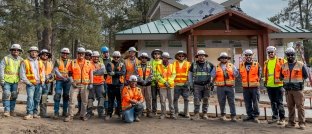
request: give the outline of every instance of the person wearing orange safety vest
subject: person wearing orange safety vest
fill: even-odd
[[[42,94],[40,104],[40,116],[46,118],[48,117],[47,112],[48,92],[49,93],[51,89],[51,84],[52,86],[54,78],[53,71],[53,64],[51,60],[52,56],[52,54],[46,49],[42,49],[39,54],[40,59],[44,65],[45,67],[45,77],[46,79],[44,85],[42,89]]]
[[[125,84],[128,84],[129,79],[131,75],[137,75],[136,68],[135,70],[136,66],[140,63],[139,62],[138,58],[136,58],[136,53],[138,52],[135,47],[130,47],[128,51],[129,53],[129,57],[123,61],[125,62],[124,63],[126,68],[125,81],[126,79]]]
[[[146,116],[148,117],[152,117],[151,112],[152,112],[151,93],[151,83],[153,76],[153,71],[152,67],[149,63],[150,59],[147,53],[144,52],[140,55],[139,60],[141,61],[139,65],[138,65],[136,69],[137,69],[138,75],[138,81],[137,83],[141,89],[143,95],[145,100],[146,110]]]
[[[254,53],[253,52],[252,50],[248,49],[244,51],[244,61],[240,63],[239,68],[240,74],[242,79],[243,93],[244,100],[248,118],[243,119],[243,121],[252,121],[256,123],[259,123],[258,117],[260,113],[259,108],[260,88],[259,90],[261,76],[262,70],[261,72],[261,67],[258,62],[253,61],[252,57]]]
[[[99,70],[104,73],[102,74],[97,74],[93,73],[94,77],[93,78],[93,89],[90,89],[89,92],[88,103],[87,112],[87,116],[90,117],[94,115],[92,111],[93,111],[93,103],[96,98],[98,104],[97,106],[98,116],[101,117],[99,118],[104,117],[104,82],[105,84],[104,74],[106,74],[106,69],[104,64],[100,62],[99,58],[100,54],[98,51],[93,51],[91,56],[92,58],[92,64],[94,71],[98,71]]]
[[[211,74],[217,88],[216,89],[219,104],[220,108],[221,114],[220,120],[225,121],[226,119],[226,113],[225,109],[226,101],[227,99],[230,109],[231,117],[231,121],[235,122],[237,121],[236,117],[235,98],[235,91],[234,87],[235,83],[235,78],[239,76],[239,73],[235,66],[231,63],[228,61],[231,59],[226,52],[221,52],[218,61],[220,61],[220,63],[214,69]]]
[[[174,98],[173,102],[175,111],[175,116],[177,117],[179,116],[178,101],[180,96],[182,96],[184,100],[184,115],[186,118],[190,118],[188,105],[189,101],[189,94],[190,94],[189,90],[188,75],[189,69],[191,64],[186,59],[187,54],[183,51],[178,51],[175,55],[175,59],[176,59],[173,64],[174,69],[175,67],[176,72],[176,76],[174,80],[175,85],[174,90]]]
[[[15,109],[16,104],[16,100],[18,96],[18,83],[20,80],[19,74],[20,68],[20,64],[23,60],[23,58],[19,56],[23,51],[20,45],[18,44],[12,44],[12,45],[9,50],[10,54],[4,57],[1,62],[0,67],[0,82],[2,89],[2,99],[4,110],[4,117],[8,117],[11,116],[15,117],[16,116]]]
[[[105,120],[107,120],[111,119],[114,107],[114,103],[116,99],[117,102],[117,106],[115,110],[115,113],[120,119],[122,110],[121,107],[121,91],[125,82],[125,80],[124,76],[126,72],[126,69],[124,64],[121,60],[121,55],[119,51],[114,51],[112,55],[113,59],[111,63],[107,64],[106,68],[107,72],[108,76],[107,74],[106,82],[108,86],[108,95],[109,101],[108,112],[105,118]]]
[[[281,72],[280,79],[283,80],[283,86],[286,91],[286,99],[288,110],[288,124],[284,127],[291,128],[295,128],[296,124],[295,120],[296,116],[296,110],[295,110],[297,107],[297,110],[299,129],[305,129],[305,110],[304,105],[305,97],[303,92],[305,79],[307,79],[309,75],[306,66],[303,62],[299,61],[296,60],[296,52],[294,48],[290,47],[285,50],[285,54],[287,58],[287,63],[284,63],[281,68]]]
[[[169,63],[170,56],[168,52],[164,52],[162,55],[162,64],[157,65],[156,70],[157,71],[156,75],[158,83],[160,95],[161,111],[160,119],[164,119],[166,115],[166,99],[168,99],[168,102],[170,114],[170,118],[176,119],[177,118],[174,113],[175,112],[173,104],[174,85],[174,80],[176,76],[176,71],[173,65],[174,64]]]
[[[138,122],[140,121],[139,117],[142,113],[144,108],[143,104],[144,100],[144,98],[142,94],[141,89],[137,87],[137,80],[138,82],[137,76],[133,75],[131,75],[129,79],[129,85],[124,87],[122,91],[122,102],[123,120],[128,123],[132,123],[133,121]]]
[[[40,118],[38,108],[40,102],[42,90],[42,87],[44,87],[45,79],[45,68],[43,62],[38,59],[39,49],[35,46],[31,46],[28,51],[29,55],[30,56],[21,63],[20,73],[20,77],[22,81],[22,82],[26,84],[27,98],[27,106],[26,108],[27,114],[28,115],[24,116],[24,120],[27,120],[35,118]]]
[[[285,123],[285,113],[283,101],[283,93],[284,95],[283,83],[280,79],[281,68],[282,66],[286,61],[282,58],[276,56],[276,48],[273,46],[268,46],[266,50],[268,57],[268,58],[264,63],[263,73],[264,81],[264,86],[266,87],[271,104],[272,112],[272,120],[268,121],[269,124],[276,123],[279,125],[284,125]]]
[[[55,63],[54,63],[55,81],[56,79],[55,86],[54,105],[54,114],[53,118],[56,119],[58,119],[60,115],[59,116],[59,112],[60,102],[63,95],[63,108],[62,112],[63,111],[62,115],[67,117],[68,111],[69,99],[69,95],[71,84],[69,80],[68,73],[68,68],[71,61],[69,58],[70,50],[67,48],[62,48],[60,52],[61,55],[59,59],[56,59]]]
[[[89,89],[93,89],[93,70],[92,63],[88,60],[85,59],[85,50],[83,47],[79,47],[78,49],[77,47],[77,59],[71,61],[71,62],[68,68],[68,75],[71,82],[70,99],[69,112],[68,116],[63,121],[68,122],[72,120],[74,115],[74,111],[77,97],[79,92],[81,95],[81,104],[80,115],[80,119],[84,121],[88,119],[86,116],[86,114],[88,99]]]

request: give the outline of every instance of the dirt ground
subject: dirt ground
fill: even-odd
[[[86,133],[91,134],[104,133],[111,134],[109,133],[118,134],[161,134],[187,134],[194,133],[199,134],[203,133],[226,134],[273,134],[277,133],[284,134],[294,134],[292,133],[310,134],[312,130],[312,124],[307,124],[307,129],[305,130],[294,129],[284,128],[280,126],[276,125],[270,125],[266,123],[268,122],[262,120],[260,124],[256,124],[252,122],[243,122],[240,120],[236,123],[228,121],[221,121],[215,118],[211,118],[207,120],[202,120],[194,121],[181,117],[177,120],[167,119],[161,120],[157,118],[150,118],[142,117],[140,122],[129,124],[123,122],[115,117],[108,121],[94,117],[87,121],[75,120],[72,122],[66,123],[61,120],[63,119],[55,120],[48,118],[35,119],[27,121],[22,119],[25,113],[25,105],[19,104],[18,103],[17,108],[18,117],[11,117],[5,118],[1,116],[0,119],[0,134],[53,134],[55,133],[60,134],[64,133],[77,134],[82,134]],[[49,107],[49,111],[52,111],[52,107]]]

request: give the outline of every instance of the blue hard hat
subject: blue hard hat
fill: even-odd
[[[105,46],[101,48],[101,51],[102,53],[110,51],[109,50],[109,48]]]

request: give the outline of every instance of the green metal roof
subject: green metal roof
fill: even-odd
[[[194,24],[198,22],[200,20],[182,19],[160,19],[162,20],[157,20],[152,22],[128,29],[117,33],[117,35],[132,34],[171,34],[175,33],[179,30],[186,27]]]

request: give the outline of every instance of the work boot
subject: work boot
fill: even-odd
[[[62,115],[63,117],[67,117],[68,116],[67,112],[63,112]],[[77,113],[77,114],[81,114],[79,113],[81,112]]]
[[[107,115],[107,117],[106,115],[104,119],[106,120],[110,120],[112,117],[112,115]]]
[[[29,120],[33,119],[33,115],[27,114],[29,115],[24,116],[23,120],[24,119],[25,120]]]
[[[139,117],[136,117],[134,121],[136,122],[140,122],[140,121]]]
[[[233,122],[237,122],[237,120],[236,116],[231,116],[231,121]]]
[[[41,118],[38,114],[34,114],[33,117],[34,118]]]
[[[13,111],[11,111],[10,114],[10,116],[16,117],[18,115]]]
[[[74,119],[70,116],[67,116],[64,120],[64,122],[69,122],[73,120]]]
[[[280,119],[278,123],[278,125],[283,125],[281,126],[285,125],[285,119]]]
[[[253,121],[253,122],[257,123],[261,123],[260,122],[258,118],[259,117],[255,117]]]
[[[171,118],[176,120],[178,115],[179,114],[173,114],[170,116]]]
[[[152,113],[148,113],[147,112],[146,117],[150,118],[154,117],[150,114]]]
[[[285,125],[286,128],[295,128],[295,124],[287,123],[289,124]]]
[[[3,117],[10,117],[10,112],[6,111],[5,111],[3,115],[5,116]]]
[[[80,117],[81,120],[83,121],[87,121],[88,119],[85,115],[84,117]]]
[[[271,124],[279,122],[278,121],[278,119],[273,119],[269,121],[268,120],[268,124]]]
[[[305,128],[305,124],[299,124],[299,129],[304,130]]]
[[[59,120],[59,113],[54,113],[53,119],[57,120],[58,118]]]
[[[164,119],[165,117],[165,115],[163,114],[161,115],[160,115],[159,119]]]
[[[244,122],[249,121],[251,121],[255,119],[252,117],[248,117],[243,119]]]
[[[200,113],[195,113],[195,115],[190,119],[193,120],[199,120],[200,119],[199,114]]]
[[[223,114],[220,118],[221,121],[226,121],[226,116],[224,115]]]
[[[189,113],[185,113],[185,118],[190,118],[190,114]]]
[[[206,119],[207,121],[208,117],[207,113],[204,113],[202,117],[205,121]]]

